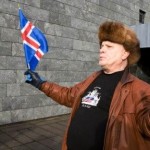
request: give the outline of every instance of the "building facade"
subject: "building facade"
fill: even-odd
[[[61,84],[61,85],[70,86],[82,80],[92,72],[101,69],[98,65],[99,47],[98,36],[97,36],[99,25],[106,20],[117,20],[122,22],[129,26],[137,25],[140,21],[146,23],[150,22],[150,0],[0,0],[0,124],[6,124],[23,121],[58,115],[62,114],[69,113],[69,109],[56,103],[52,100],[44,95],[43,93],[31,86],[26,84],[24,74],[26,68],[19,25],[18,10],[18,4],[19,4],[27,18],[36,26],[42,30],[48,40],[49,52],[43,57],[38,66],[36,71],[47,80]]]

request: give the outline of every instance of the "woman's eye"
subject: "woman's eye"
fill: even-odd
[[[113,46],[107,45],[108,48],[111,48]]]

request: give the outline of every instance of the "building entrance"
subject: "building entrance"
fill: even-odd
[[[137,76],[141,79],[149,83],[150,83],[150,48],[149,47],[147,48],[141,48],[141,57],[138,63],[137,62],[137,66],[140,68],[138,69],[137,70]]]

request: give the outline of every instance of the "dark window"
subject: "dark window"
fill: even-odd
[[[139,23],[145,24],[144,23],[144,21],[146,12],[142,10],[139,10]]]

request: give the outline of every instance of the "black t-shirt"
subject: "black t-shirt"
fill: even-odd
[[[71,123],[68,131],[68,135],[67,142],[68,150],[102,150],[103,148],[104,136],[109,112],[109,108],[113,94],[117,84],[120,80],[122,76],[123,72],[124,71],[120,71],[112,74],[107,74],[103,73],[99,75],[87,89],[82,96],[81,102],[79,107]]]

